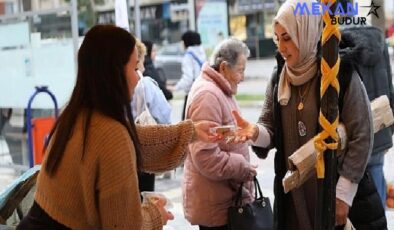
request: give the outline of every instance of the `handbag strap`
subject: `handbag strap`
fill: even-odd
[[[263,194],[259,183],[256,176],[254,177],[255,193],[255,199],[258,199],[263,197]],[[259,194],[259,198],[258,196]]]
[[[201,68],[204,63],[204,61],[200,60],[193,52],[189,50],[190,51],[188,51],[185,53],[191,55],[191,56],[198,64],[200,68]]]
[[[141,72],[139,71],[137,71],[138,74],[140,78],[139,84],[141,84],[142,91],[143,101],[144,110],[141,111],[141,113],[145,110],[149,115],[151,117],[155,120],[150,111],[147,105],[146,94],[145,92],[146,88],[143,80],[143,76]]]
[[[242,201],[241,203],[239,203],[242,199],[241,200],[242,196],[242,191],[243,185],[244,183],[242,182],[237,192],[235,199],[235,204],[236,206],[240,206],[242,205]]]
[[[255,199],[259,199],[263,197],[263,194],[259,183],[256,176],[252,179],[254,180],[255,192]],[[237,192],[235,199],[235,205],[237,206],[241,206],[242,204],[242,193],[244,182],[242,182]]]
[[[145,86],[143,81],[142,78],[140,80],[142,91],[144,107],[145,110],[149,111],[148,106],[147,108],[147,103],[145,93]],[[142,73],[140,77],[144,77],[142,75]]]

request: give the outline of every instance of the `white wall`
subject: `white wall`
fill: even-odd
[[[27,22],[15,23],[17,24],[0,25],[0,38],[5,38],[0,40],[0,107],[16,107],[23,108],[27,106],[29,98],[35,91],[35,86],[40,86],[44,85],[48,86],[57,99],[59,106],[63,106],[68,100],[75,82],[75,74],[73,44],[72,39],[51,39],[41,40],[40,33],[30,33]],[[48,95],[35,99],[33,106],[37,108],[53,108],[53,104]]]

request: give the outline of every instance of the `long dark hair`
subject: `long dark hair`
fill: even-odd
[[[78,53],[78,70],[76,84],[73,90],[70,101],[60,116],[50,134],[50,140],[53,136],[54,139],[50,149],[46,164],[46,172],[50,175],[54,175],[63,156],[65,149],[73,131],[77,118],[82,111],[85,111],[84,116],[83,152],[80,159],[83,160],[92,114],[94,110],[119,122],[126,128],[134,144],[137,158],[138,166],[140,161],[140,146],[131,112],[130,103],[130,94],[124,72],[124,68],[134,50],[136,41],[132,35],[123,29],[110,25],[96,25],[86,35]]]

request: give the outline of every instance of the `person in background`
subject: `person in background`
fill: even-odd
[[[149,200],[142,205],[138,189],[137,172],[141,170],[152,172],[171,169],[180,164],[184,156],[188,143],[195,140],[217,141],[220,136],[211,135],[208,130],[215,125],[211,122],[194,123],[189,120],[173,125],[136,126],[132,117],[130,101],[139,78],[136,72],[138,62],[135,37],[124,29],[110,25],[95,25],[86,35],[78,53],[78,70],[76,83],[69,102],[56,122],[51,132],[43,163],[37,181],[34,203],[27,215],[23,218],[17,228],[21,230],[32,229],[60,230],[67,229],[116,229],[154,230],[161,229],[173,215],[164,208],[166,200],[160,198]]]
[[[3,129],[6,124],[10,119],[12,114],[12,109],[10,108],[0,108],[0,137],[2,134]]]
[[[392,110],[394,107],[394,91],[392,81],[392,73],[390,63],[390,58],[388,52],[388,48],[381,30],[375,27],[369,26],[363,27],[349,27],[341,30],[341,36],[340,51],[342,59],[350,59],[354,65],[364,84],[370,101],[383,95],[387,95]],[[381,130],[374,135],[374,139],[372,153],[366,169],[370,172],[384,207],[386,206],[386,182],[383,171],[385,153],[393,146],[392,138],[394,125]]]
[[[313,230],[320,224],[315,222],[318,205],[318,183],[316,171],[312,171],[311,176],[303,184],[287,193],[284,192],[282,181],[290,167],[288,163],[288,157],[319,133],[320,89],[321,74],[320,69],[319,41],[321,37],[323,24],[321,15],[293,14],[297,4],[305,4],[310,10],[315,0],[287,0],[280,8],[273,20],[274,40],[278,48],[277,65],[266,89],[266,95],[262,111],[257,124],[251,124],[235,113],[235,115],[240,132],[244,131],[244,136],[253,141],[253,149],[260,158],[266,158],[269,150],[276,148],[274,190],[275,197],[274,210],[274,229],[281,230]],[[344,78],[351,79],[343,97],[339,115],[339,119],[346,127],[348,140],[346,149],[337,159],[337,173],[339,179],[336,184],[335,213],[335,225],[341,226],[346,224],[350,208],[353,204],[360,182],[365,176],[364,172],[372,149],[373,135],[372,119],[369,102],[366,91],[356,71],[349,66],[342,63],[338,73],[338,79]],[[386,229],[382,227],[373,229]],[[369,210],[359,210],[365,212]]]
[[[186,51],[183,58],[182,63],[182,74],[181,78],[174,87],[169,87],[170,90],[174,91],[178,91],[182,90],[186,93],[182,115],[182,119],[185,119],[185,111],[188,94],[191,88],[193,83],[200,74],[201,69],[203,64],[206,60],[206,55],[204,50],[201,45],[201,41],[200,34],[196,32],[192,31],[186,31],[182,36],[182,40],[184,44]]]
[[[249,163],[250,158],[247,144],[228,144],[224,141],[212,144],[197,141],[189,145],[189,151],[184,164],[184,176],[182,188],[183,192],[183,202],[185,217],[194,225],[199,225],[200,230],[214,229],[219,230],[228,230],[228,208],[233,205],[233,200],[241,183],[244,182],[243,203],[252,201],[252,183],[250,182],[256,174],[256,168]],[[216,47],[212,55],[210,63],[203,64],[201,76],[195,82],[192,87],[187,101],[186,118],[191,119],[196,122],[202,120],[210,120],[219,125],[236,125],[231,114],[233,110],[240,111],[234,97],[237,92],[237,86],[244,78],[245,65],[250,52],[244,43],[236,39],[231,38],[225,40]]]
[[[3,128],[7,125],[10,126],[9,123],[10,120],[12,115],[12,108],[0,108],[0,151],[1,149],[0,158],[0,164],[2,165],[6,165],[14,163],[12,159],[12,157],[10,153],[9,147],[4,136],[5,136],[5,132],[3,132]]]
[[[133,99],[131,103],[132,111],[133,116],[134,120],[144,111],[147,109],[154,119],[157,124],[171,124],[171,107],[157,84],[155,80],[154,80],[148,76],[143,77],[144,69],[144,60],[146,52],[146,47],[140,40],[136,39],[136,47],[138,52],[138,56],[137,73],[140,78],[134,91]],[[151,173],[139,172],[138,175],[139,188],[140,192],[145,191],[154,191],[155,183],[155,174]]]
[[[132,107],[134,119],[137,117],[146,109],[145,106],[146,105],[150,113],[158,124],[171,124],[171,107],[165,97],[163,93],[160,89],[158,83],[152,78],[148,75],[146,75],[146,69],[144,65],[144,59],[146,52],[146,47],[142,42],[137,39],[136,48],[137,46],[139,62],[137,66],[138,70],[137,72],[140,76],[140,80],[136,86],[135,91],[131,105]]]
[[[143,76],[148,76],[155,80],[162,91],[164,95],[167,100],[171,100],[173,97],[173,95],[171,91],[167,89],[167,79],[165,78],[160,77],[160,76],[155,67],[153,63],[155,59],[156,55],[156,50],[155,43],[154,45],[151,41],[147,41],[145,40],[141,42],[146,46],[146,55],[143,64],[145,68],[145,71],[143,72]]]

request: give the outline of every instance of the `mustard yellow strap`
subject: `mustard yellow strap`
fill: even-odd
[[[315,146],[318,153],[317,156],[317,161],[316,165],[317,175],[318,178],[324,178],[325,169],[324,164],[324,159],[323,154],[326,149],[336,150],[338,146],[338,135],[336,130],[338,125],[339,120],[338,115],[333,123],[330,123],[320,110],[319,118],[319,122],[323,130],[314,138]],[[340,58],[338,56],[336,64],[331,68],[323,56],[321,63],[321,69],[322,75],[320,93],[321,99],[326,92],[330,85],[335,88],[338,94],[340,89],[338,79],[337,81],[337,76],[339,69],[340,62]],[[322,46],[324,47],[326,43],[332,36],[336,36],[339,41],[341,37],[338,25],[332,25],[330,16],[327,11],[323,16],[323,20],[325,24],[322,35]],[[335,4],[336,0],[322,0],[322,3],[327,4]],[[326,143],[326,139],[329,137],[333,138],[333,143]],[[339,17],[335,16],[337,18]]]

